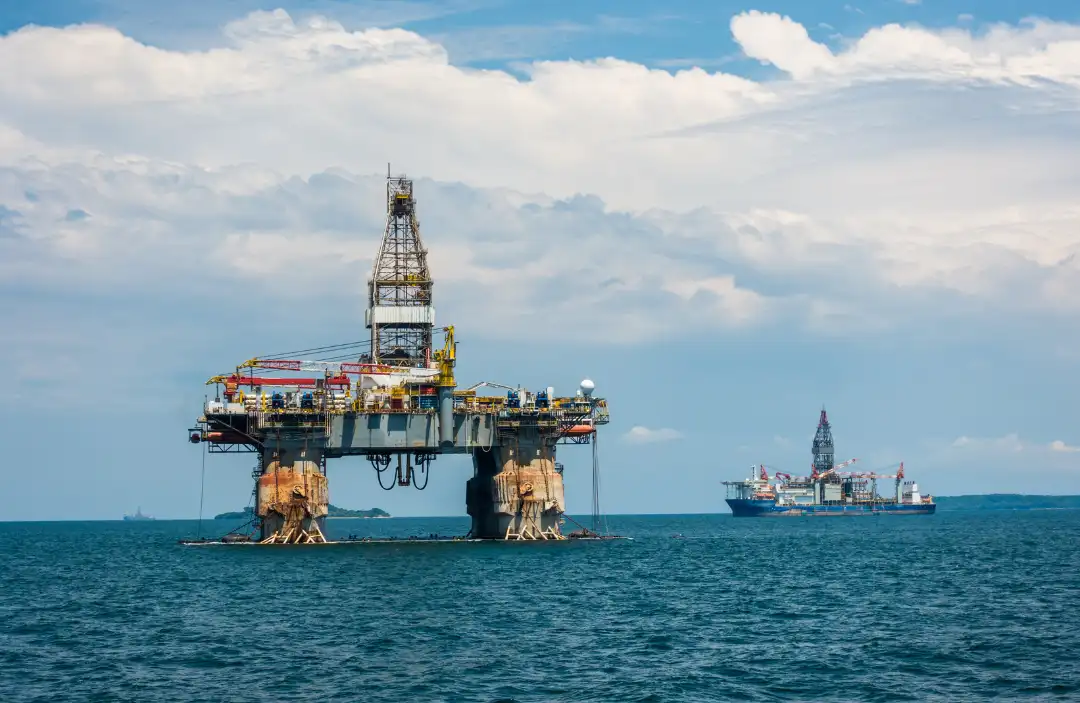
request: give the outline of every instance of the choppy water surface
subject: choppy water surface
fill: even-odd
[[[195,534],[195,522],[0,524],[0,559],[4,573],[0,610],[0,688],[6,700],[248,701],[252,700],[523,701],[875,700],[1072,699],[1080,698],[1080,615],[1080,511],[955,513],[926,517],[757,520],[725,516],[611,517],[609,526],[633,541],[598,543],[496,544],[370,544],[303,548],[183,547],[174,540]],[[332,535],[462,534],[468,527],[465,519],[330,520]]]

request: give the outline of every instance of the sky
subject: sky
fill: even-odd
[[[437,321],[457,327],[460,384],[486,380],[571,394],[586,376],[610,404],[612,421],[599,435],[604,511],[614,513],[724,512],[722,481],[743,478],[755,463],[804,474],[819,409],[829,409],[838,461],[857,456],[864,471],[905,463],[907,474],[933,495],[1001,492],[1080,493],[1080,430],[1077,426],[1080,294],[1080,4],[883,0],[856,3],[520,2],[497,0],[264,3],[248,0],[161,4],[124,0],[0,1],[0,66],[0,114],[0,388],[0,436],[20,499],[0,507],[0,520],[115,519],[137,507],[162,519],[197,516],[203,452],[185,440],[208,390],[203,381],[253,356],[362,339],[365,285],[383,226],[385,165],[415,179],[421,228],[435,279]],[[396,515],[463,515],[467,457],[438,459],[428,489],[381,491],[363,459],[333,460],[328,471],[332,503],[351,508],[381,507]],[[250,501],[252,456],[209,456],[206,463],[205,514],[238,509]],[[591,479],[588,447],[563,447],[569,513],[589,512]]]

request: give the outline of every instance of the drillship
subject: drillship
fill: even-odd
[[[787,473],[775,472],[770,480],[768,466],[754,465],[750,478],[740,481],[724,481],[728,494],[726,501],[735,517],[826,516],[853,516],[883,514],[914,515],[929,515],[935,512],[936,506],[931,495],[922,496],[915,481],[905,481],[903,462],[895,474],[887,475],[840,471],[858,460],[853,459],[834,465],[834,454],[831,430],[826,411],[822,409],[812,448],[814,459],[810,477],[793,477]],[[895,480],[895,494],[884,498],[878,494],[877,483],[879,479]]]

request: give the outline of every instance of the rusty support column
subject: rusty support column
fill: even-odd
[[[474,475],[467,483],[466,494],[467,510],[472,519],[471,536],[475,538],[508,540],[562,539],[560,524],[564,503],[563,477],[554,470],[554,446],[545,441],[542,434],[524,429],[514,440],[486,451],[477,448],[473,453]]]
[[[261,520],[260,543],[325,543],[325,522],[328,511],[328,484],[322,468],[322,448],[289,443],[273,446],[268,443],[262,454],[262,471],[257,480],[257,514]]]

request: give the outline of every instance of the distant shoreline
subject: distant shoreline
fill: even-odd
[[[223,513],[215,516],[209,519],[216,520],[230,520],[241,519],[250,517],[251,513],[230,512],[232,513]],[[330,515],[326,519],[386,519],[393,517],[389,515],[351,516]]]
[[[354,516],[330,515],[329,514],[328,519],[385,519],[393,517],[389,515],[376,515]]]
[[[934,500],[939,504],[939,512],[965,511],[1045,510],[1065,510],[1080,509],[1080,494],[1053,495],[992,493],[988,494],[970,494],[951,496],[934,494]],[[629,513],[605,512],[606,517],[731,515],[729,511],[722,502],[713,510],[705,512],[669,512]],[[113,522],[121,522],[123,518],[66,518],[60,517],[23,520],[0,519],[4,523]],[[251,509],[224,513],[203,519],[225,519],[232,520],[252,517]],[[370,511],[348,511],[370,513],[377,510],[379,514],[351,515],[331,514],[331,518],[357,517],[366,519],[376,517],[394,517],[377,508]],[[466,519],[467,515],[435,515],[431,516],[410,515],[397,517],[412,519]],[[197,520],[197,517],[164,518],[159,517],[152,520],[136,522],[158,522],[176,520]],[[578,518],[589,516],[587,512],[571,512],[570,516]]]
[[[1058,496],[1048,495],[1006,494],[978,494],[954,496],[935,496],[934,500],[939,505],[939,511],[962,510],[1041,510],[1064,509],[1080,509],[1080,495],[1064,495]]]

